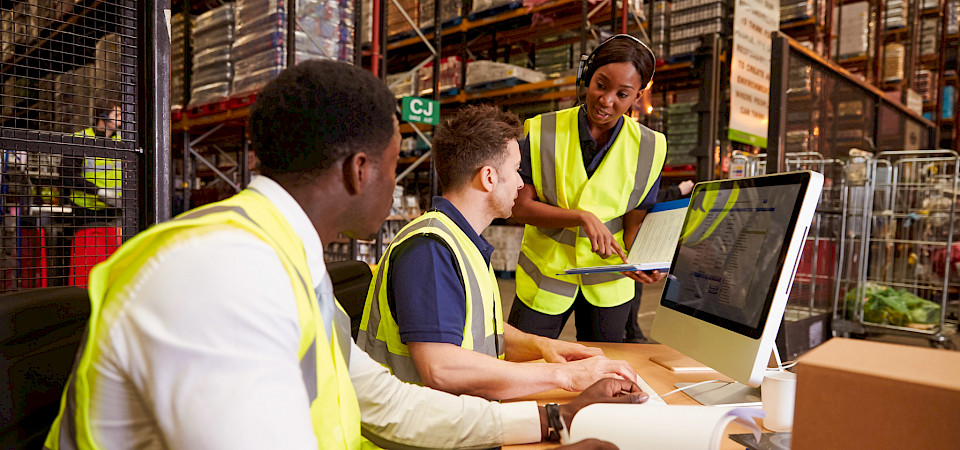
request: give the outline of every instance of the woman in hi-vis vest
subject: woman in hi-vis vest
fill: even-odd
[[[640,125],[625,114],[651,84],[655,68],[655,55],[646,45],[630,35],[616,35],[602,43],[581,62],[577,83],[581,98],[580,106],[541,115],[525,121],[526,141],[521,145],[522,156],[521,175],[525,182],[513,210],[514,219],[526,225],[516,275],[517,295],[507,322],[528,333],[557,338],[571,313],[576,312],[577,336],[578,341],[622,342],[636,283],[652,283],[660,280],[665,274],[640,272],[579,275],[557,275],[570,268],[622,263],[646,211],[655,203],[666,150],[665,136]]]

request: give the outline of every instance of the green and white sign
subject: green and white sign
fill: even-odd
[[[415,97],[402,97],[402,103],[401,116],[404,121],[422,123],[436,126],[439,122],[440,105],[438,101]]]
[[[731,83],[730,116],[728,139],[766,148],[769,122],[769,109],[771,33],[779,28],[779,0],[735,0],[733,49],[731,61]]]

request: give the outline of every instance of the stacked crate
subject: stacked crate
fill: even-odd
[[[520,226],[500,225],[494,225],[486,228],[482,234],[485,239],[494,247],[494,251],[491,257],[490,262],[493,270],[500,272],[515,272],[520,253],[524,228]]]
[[[232,48],[234,39],[234,29],[235,15],[234,4],[228,3],[198,16],[192,30],[193,56],[192,61],[190,106],[192,107],[225,99],[230,95],[233,78]]]
[[[722,33],[730,30],[727,21],[731,15],[726,1],[678,0],[673,3],[670,13],[670,39],[669,54],[672,59],[688,57],[693,54],[700,43],[700,37],[713,33]]]
[[[194,16],[178,13],[171,18],[171,45],[170,50],[171,60],[170,64],[171,70],[171,109],[181,109],[185,107],[187,102],[188,80],[188,75],[186,61],[186,53],[191,46],[192,34],[185,32],[191,28],[194,20]]]
[[[397,8],[393,1],[387,1],[388,12],[387,21],[387,36],[405,36],[414,34],[414,27],[408,22]],[[363,42],[368,43],[371,41],[372,31],[372,12],[373,8],[372,1],[366,1],[363,6],[362,10],[363,16]],[[419,20],[419,9],[417,0],[399,0],[399,3],[403,10],[414,24],[424,23]]]
[[[94,64],[90,64],[58,75],[55,80],[55,92],[54,96],[55,108],[55,122],[52,131],[71,134],[95,125],[93,121],[93,95],[95,82],[96,68]]]
[[[903,44],[895,43],[889,43],[884,47],[882,77],[884,82],[897,82],[903,80],[904,76],[905,48]]]
[[[870,33],[870,4],[866,1],[852,3],[842,5],[842,16],[839,8],[834,8],[833,13],[832,35],[834,40],[833,54],[842,59],[872,55]]]
[[[793,22],[808,19],[814,17],[816,13],[815,7],[817,3],[813,0],[780,0],[780,19],[781,23]]]
[[[666,164],[686,164],[695,162],[695,158],[690,156],[690,152],[695,149],[699,138],[698,125],[698,115],[692,108],[698,103],[694,101],[684,101],[671,104],[666,107],[666,127],[667,149]],[[689,96],[679,100],[692,100]]]
[[[668,23],[669,25],[670,3],[663,1],[655,1],[652,6],[652,16],[650,22],[650,30],[651,48],[657,58],[663,60],[668,58],[669,41],[670,37]]]
[[[95,56],[96,75],[94,97],[113,103],[120,103],[123,99],[122,95],[124,83],[122,60],[122,38],[116,34],[111,34],[105,36],[97,42]],[[126,81],[126,85],[132,85],[132,78],[128,75],[131,79]],[[127,72],[132,73],[132,68]]]
[[[440,0],[441,18],[441,24],[451,21],[460,17],[462,12],[463,0]],[[419,20],[420,28],[429,28],[434,26],[434,13],[435,5],[434,0],[419,0]]]
[[[908,11],[905,0],[886,0],[884,8],[884,22],[886,30],[906,27]]]
[[[237,4],[236,37],[233,48],[233,57],[235,73],[233,85],[233,95],[240,95],[258,90],[286,67],[287,55],[287,20],[285,0],[239,0]],[[296,62],[321,58],[353,61],[353,9],[351,0],[305,0],[298,3],[297,19],[298,25],[295,35]]]

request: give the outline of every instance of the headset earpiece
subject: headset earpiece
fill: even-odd
[[[645,85],[644,89],[649,88],[652,84],[653,77],[656,69],[656,57],[653,51],[644,43],[639,39],[634,36],[627,34],[617,34],[605,40],[601,43],[588,55],[581,55],[580,63],[578,68],[576,81],[578,89],[582,86],[584,87],[589,84],[590,79],[585,79],[584,75],[588,74],[592,74],[592,63],[595,56],[603,46],[615,39],[630,39],[648,51],[653,62],[651,75],[648,81]]]

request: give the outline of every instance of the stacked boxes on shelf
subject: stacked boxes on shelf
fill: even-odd
[[[937,74],[926,69],[917,71],[915,81],[915,85],[917,92],[922,98],[924,102],[933,102],[937,99],[935,97],[937,82]]]
[[[689,155],[695,148],[698,142],[699,133],[698,124],[698,114],[692,110],[697,101],[685,101],[671,104],[666,107],[666,127],[667,149],[666,164],[686,164],[695,162],[695,158]],[[689,100],[688,97],[681,100]]]
[[[234,37],[235,9],[233,3],[226,4],[197,16],[192,32],[193,54],[191,84],[191,107],[225,99],[230,95],[234,72],[233,64],[231,56]]]
[[[301,43],[301,39],[298,35],[297,60],[311,59],[321,57],[343,61],[352,61],[354,50],[354,9],[352,0],[321,0],[319,1],[302,1],[298,6],[298,29],[303,31],[306,42]]]
[[[233,46],[234,79],[232,95],[239,95],[255,91],[277,76],[286,65],[287,53],[287,18],[285,0],[237,0],[236,39]],[[295,38],[296,53],[295,58],[297,62],[318,58],[352,60],[353,20],[353,9],[351,0],[299,0],[297,18],[298,25]]]
[[[55,80],[58,73],[49,73],[38,81],[38,101],[37,105],[38,115],[38,129],[41,131],[53,131],[53,122],[56,118],[55,113],[56,106],[54,102],[56,91],[56,87]]]
[[[401,141],[400,158],[409,157],[417,157],[423,154],[430,148],[426,141],[418,136],[408,136]],[[428,140],[431,137],[432,133],[428,131],[423,131]]]
[[[105,36],[97,42],[95,55],[96,83],[95,98],[103,99],[109,102],[119,103],[122,99],[123,87],[133,85],[132,80],[127,80],[126,84],[123,79],[122,57],[124,44],[120,35],[116,34],[110,34]],[[133,73],[132,66],[128,72]],[[131,44],[127,44],[128,49]]]
[[[691,55],[699,45],[701,36],[713,33],[722,33],[727,31],[727,19],[731,16],[726,1],[684,0],[678,0],[673,3],[669,17],[670,27],[670,41],[669,54],[672,59],[685,57]]]
[[[897,82],[903,80],[904,74],[905,48],[903,44],[897,43],[889,43],[884,48],[882,78],[884,82]]]
[[[461,67],[462,62],[459,56],[449,56],[441,59],[440,66],[440,77],[439,88],[442,94],[456,88],[461,85],[460,81]],[[418,71],[418,75],[419,79],[418,83],[420,96],[425,96],[432,95],[433,87],[433,60]]]
[[[56,131],[64,133],[73,133],[93,125],[92,117],[94,77],[96,70],[94,63],[68,72],[60,74],[55,78],[55,92],[54,96],[55,108],[54,116],[56,121],[51,131]]]
[[[839,8],[834,8],[833,15],[832,35],[834,40],[833,54],[842,59],[872,55],[870,33],[870,4],[866,1],[852,3],[842,5],[842,15]]]
[[[906,2],[903,0],[886,0],[884,10],[884,20],[885,28],[889,30],[890,29],[905,27],[907,23],[907,14],[908,12]]]
[[[470,14],[475,14],[492,9],[501,7],[513,3],[518,3],[517,0],[473,0],[472,5],[470,10]]]
[[[186,96],[188,85],[187,70],[185,56],[188,47],[192,47],[192,44],[188,45],[192,40],[192,34],[185,33],[185,30],[189,30],[192,26],[194,19],[193,15],[186,15],[181,12],[172,16],[171,23],[171,44],[170,48],[171,88],[171,109],[181,109],[186,106]],[[190,39],[189,43],[186,39]]]
[[[926,18],[921,21],[921,31],[919,52],[921,56],[928,56],[935,55],[938,51],[939,41],[937,33],[938,27],[938,18]]]
[[[493,270],[500,272],[515,272],[520,253],[524,227],[520,226],[500,225],[493,225],[486,228],[481,235],[495,248],[490,260]]]
[[[668,45],[670,37],[668,23],[669,25],[670,3],[663,1],[655,1],[652,6],[652,16],[650,22],[650,30],[651,48],[658,59],[667,59],[669,56],[668,49]]]
[[[780,0],[780,19],[781,23],[793,22],[808,19],[814,17],[816,13],[816,2],[813,0]]]
[[[572,68],[576,69],[581,54],[579,42],[574,44],[554,45],[549,45],[550,41],[545,39],[544,44],[535,49],[533,69],[546,75],[551,78],[561,76]],[[511,60],[511,63],[520,65],[518,61]],[[588,48],[592,47],[588,44]]]
[[[463,4],[463,0],[439,0],[441,12],[441,24],[449,22],[460,17]],[[434,26],[434,13],[435,5],[434,0],[419,0],[419,20],[420,28],[430,28]]]
[[[546,79],[545,75],[537,71],[505,63],[484,60],[468,62],[466,70],[466,82],[465,86],[467,89],[494,85],[499,82],[524,83],[532,83],[542,81]]]
[[[387,2],[387,36],[399,36],[413,35],[414,29],[397,7],[392,0]],[[363,17],[363,42],[368,43],[371,41],[372,31],[372,13],[373,7],[372,0],[365,2],[362,9]],[[409,17],[414,24],[418,24],[419,12],[418,4],[417,0],[399,0],[399,4],[403,8],[403,12]]]
[[[960,30],[960,1],[956,0],[947,0],[946,14],[947,18],[946,34],[951,35],[957,34]]]

